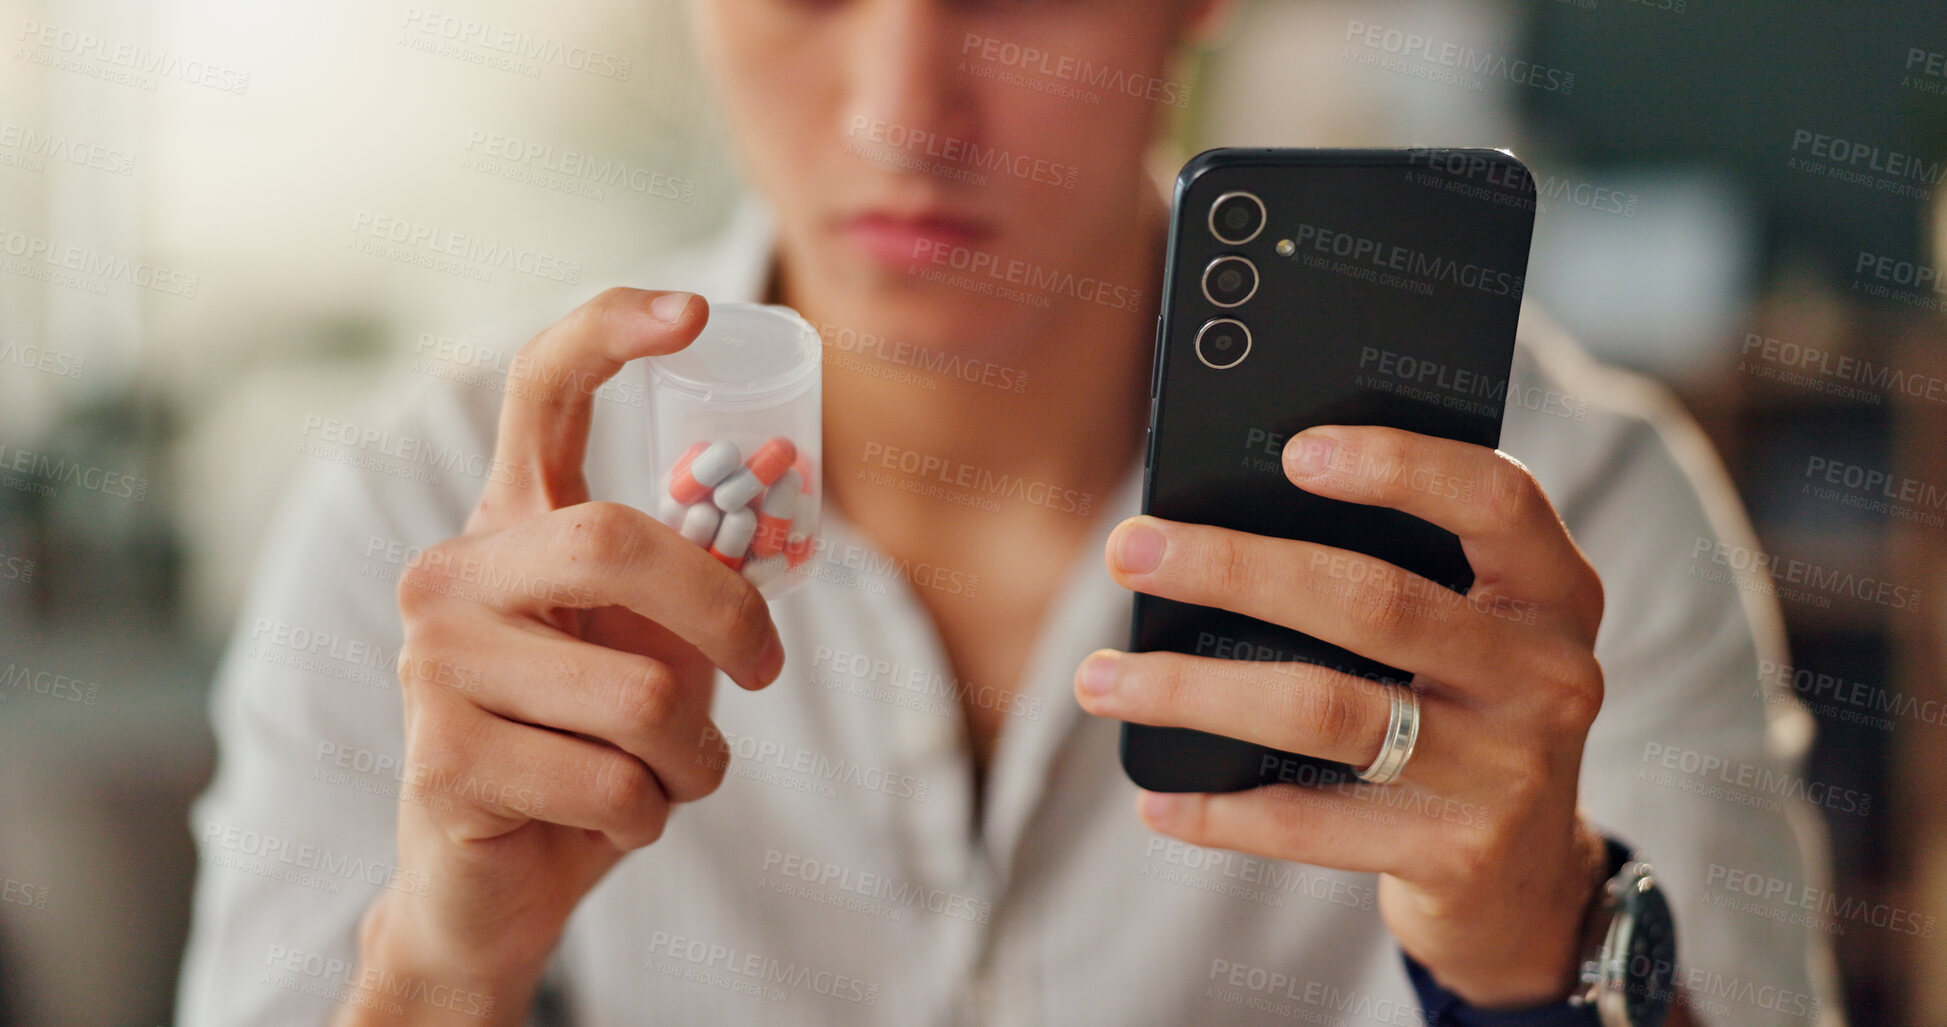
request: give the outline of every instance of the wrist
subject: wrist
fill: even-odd
[[[540,982],[546,958],[506,958],[467,949],[426,929],[398,892],[388,892],[369,908],[359,928],[359,962],[339,994],[340,1014],[335,1027],[364,1027],[368,1025],[522,1023]]]
[[[1454,951],[1472,954],[1468,961],[1446,961],[1428,970],[1444,989],[1472,1008],[1485,1011],[1527,1009],[1566,1001],[1579,985],[1584,937],[1608,875],[1605,836],[1577,818],[1562,871],[1550,882],[1524,888],[1514,900],[1518,908],[1501,911],[1489,921],[1504,924],[1491,940],[1476,936],[1459,939]]]
[[[1575,986],[1563,999],[1492,1006],[1460,994],[1403,950],[1402,957],[1429,1027],[1653,1027],[1674,1013],[1678,1024],[1690,1022],[1674,1008],[1676,943],[1667,903],[1655,882],[1654,871],[1622,842],[1598,836],[1603,852],[1600,875],[1583,917]]]

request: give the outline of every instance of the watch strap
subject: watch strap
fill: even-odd
[[[1576,1006],[1564,1001],[1516,1010],[1484,1010],[1469,1005],[1457,995],[1443,988],[1424,966],[1402,952],[1408,976],[1418,996],[1426,1027],[1601,1027],[1601,1021],[1594,1006]]]

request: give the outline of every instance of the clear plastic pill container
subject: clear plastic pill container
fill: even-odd
[[[819,531],[821,435],[821,344],[816,329],[792,309],[779,305],[725,303],[711,305],[708,323],[697,340],[680,352],[650,358],[653,467],[659,519],[752,581],[770,599],[784,594],[807,580]]]

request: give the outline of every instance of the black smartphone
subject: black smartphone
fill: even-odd
[[[1317,424],[1378,425],[1497,447],[1536,206],[1532,176],[1511,153],[1489,149],[1216,149],[1191,159],[1176,181],[1155,359],[1143,510],[1159,517],[1313,542],[1374,556],[1464,594],[1474,579],[1455,535],[1398,511],[1320,498],[1298,489],[1282,473],[1281,452],[1290,435]],[[1311,785],[1351,779],[1346,765],[1188,729],[1124,724],[1121,743],[1123,768],[1138,785],[1155,791],[1235,791],[1281,781]],[[1388,685],[1404,686],[1411,675],[1296,631],[1230,612],[1137,594],[1130,650],[1321,664]]]

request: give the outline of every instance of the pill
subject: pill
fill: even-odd
[[[782,553],[786,542],[792,514],[797,505],[802,480],[796,469],[786,470],[765,493],[758,510],[758,528],[753,545],[753,552],[758,556],[767,557]]]
[[[711,494],[713,502],[722,510],[727,511],[745,508],[764,488],[763,483],[747,468],[740,468],[718,485]]]
[[[717,485],[713,494],[713,500],[720,509],[727,511],[747,506],[768,486],[775,482],[782,473],[789,468],[797,450],[788,440],[778,437],[765,443],[742,468],[738,469]]]
[[[780,436],[771,438],[756,450],[747,462],[747,466],[759,480],[768,486],[776,481],[797,459],[797,447],[788,439]]]
[[[709,448],[710,443],[706,440],[699,440],[691,445],[678,459],[669,472],[668,481],[672,483],[670,494],[680,490],[673,484],[685,479],[695,458]],[[672,495],[667,495],[664,502],[664,515],[662,519],[667,523],[675,524],[680,517],[682,511],[688,504]],[[672,506],[677,510],[673,517],[669,511]]]
[[[789,567],[795,569],[805,562],[810,556],[812,548],[812,543],[808,533],[794,531],[788,537],[785,549],[785,554]]]
[[[725,512],[709,550],[711,555],[733,569],[741,568],[756,528],[756,514],[746,507]]]
[[[680,476],[690,465],[696,457],[707,449],[710,443],[706,440],[700,440],[693,443],[678,459],[672,468],[670,474],[672,478]]]
[[[740,469],[741,455],[734,444],[721,440],[709,444],[692,455],[686,454],[687,460],[680,460],[672,470],[669,483],[669,492],[672,497],[686,504],[702,501],[709,496],[713,488]]]
[[[709,546],[716,536],[723,514],[710,502],[698,502],[689,505],[684,511],[680,522],[679,533],[685,538],[698,545]]]
[[[741,568],[743,575],[753,584],[760,588],[779,577],[787,568],[786,558],[780,554],[751,558]]]

